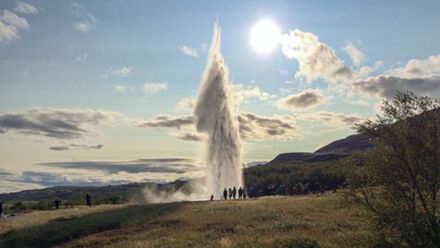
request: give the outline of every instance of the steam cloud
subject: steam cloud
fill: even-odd
[[[208,57],[208,63],[203,75],[194,113],[197,131],[206,133],[208,137],[207,143],[206,166],[206,189],[208,194],[214,194],[215,198],[220,198],[221,192],[225,188],[242,186],[242,170],[240,160],[240,154],[241,148],[237,116],[234,112],[234,101],[228,80],[228,70],[220,51],[220,32],[217,22],[214,27],[214,32],[210,50]]]

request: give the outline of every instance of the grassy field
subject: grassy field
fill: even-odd
[[[284,197],[278,196],[245,200],[202,202],[186,202],[148,205],[125,205],[103,206],[52,211],[37,211],[10,218],[0,220],[0,247],[51,247],[55,245],[67,247],[231,247],[352,247],[367,233],[365,225],[356,209],[342,205],[338,193],[333,195]]]

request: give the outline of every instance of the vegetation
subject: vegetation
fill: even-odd
[[[439,110],[440,102],[426,97],[417,97],[411,93],[399,93],[391,100],[385,101],[382,107],[383,114],[379,116],[376,121],[369,121],[357,126],[357,130],[368,137],[376,148],[369,152],[355,156],[352,160],[351,165],[357,165],[357,169],[353,170],[349,178],[349,184],[352,191],[351,198],[366,210],[367,216],[374,226],[377,233],[378,240],[371,244],[383,247],[440,247],[440,201],[439,197],[440,181],[440,114]]]
[[[299,183],[306,185],[308,185],[308,192],[322,192],[330,190],[335,190],[340,187],[345,183],[345,177],[344,162],[340,160],[336,160],[334,161],[327,161],[311,163],[286,162],[248,168],[245,172],[245,181],[248,191],[251,196],[271,195],[278,194],[284,194],[284,188],[286,187],[290,189]]]
[[[23,214],[13,218],[0,219],[0,247],[50,247],[58,245],[66,247],[233,247],[352,247],[357,245],[368,233],[356,208],[341,205],[338,194],[287,197],[275,196],[243,200],[202,202],[187,202],[145,205],[111,205],[86,208],[63,209],[56,211],[45,211],[44,214],[38,211]]]

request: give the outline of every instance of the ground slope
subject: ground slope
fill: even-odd
[[[84,208],[77,209],[27,213],[17,217],[0,220],[0,247],[50,247],[56,245],[67,247],[233,247],[298,247],[294,244],[311,244],[315,242],[321,247],[353,247],[355,241],[367,233],[356,209],[345,207],[341,203],[339,194],[323,195],[288,197],[265,197],[247,200],[202,202],[189,202],[147,205],[130,205],[102,206],[90,209]]]

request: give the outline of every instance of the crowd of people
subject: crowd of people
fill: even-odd
[[[238,191],[237,189],[235,186],[232,188],[228,188],[230,189],[224,188],[223,193],[223,198],[224,200],[239,199],[246,199],[247,195],[245,188],[241,187],[239,187]],[[210,201],[214,200],[214,195],[211,195]]]
[[[326,189],[325,187],[317,187],[316,185],[312,185],[308,183],[303,184],[301,183],[297,183],[292,185],[282,184],[278,185],[274,184],[265,185],[264,187],[257,187],[249,186],[248,188],[249,192],[248,196],[253,197],[267,196],[274,195],[291,195],[291,196],[295,195],[316,194],[322,194],[326,192],[336,192],[337,189],[335,188]]]

